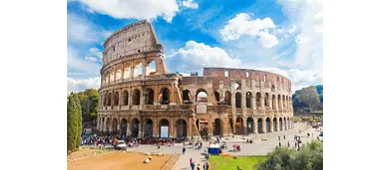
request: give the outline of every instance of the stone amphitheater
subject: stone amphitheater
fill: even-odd
[[[164,62],[164,46],[158,42],[152,25],[145,20],[130,24],[115,32],[104,41],[103,64],[101,71],[101,86],[99,90],[100,96],[98,111],[97,129],[101,134],[124,135],[139,138],[159,137],[168,138],[181,138],[203,136],[221,135],[226,136],[236,134],[244,135],[248,134],[269,133],[288,130],[293,128],[293,112],[290,80],[283,76],[259,70],[228,68],[203,68],[203,77],[194,72],[189,76],[169,72]]]

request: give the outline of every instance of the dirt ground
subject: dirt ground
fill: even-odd
[[[122,152],[113,152],[110,153],[94,156],[87,158],[82,159],[75,162],[68,162],[67,167],[68,170],[85,170],[89,169],[98,170],[159,170],[172,155],[160,156],[152,156],[152,160],[147,164],[142,163],[147,156],[142,154],[138,154]]]

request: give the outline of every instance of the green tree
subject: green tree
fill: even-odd
[[[313,111],[315,107],[319,104],[320,104],[320,101],[319,96],[317,90],[315,86],[311,86],[301,89],[303,90],[297,91],[297,98],[299,102],[304,104],[310,107],[311,111]]]
[[[321,142],[316,141],[312,141],[306,144],[305,144],[300,147],[300,151],[295,151],[295,149],[286,147],[282,147],[278,148],[271,152],[267,154],[267,160],[263,162],[259,162],[259,163],[253,167],[258,170],[323,170],[323,146]]]
[[[81,109],[80,102],[76,94],[71,94],[68,96],[67,105],[67,150],[69,151],[73,151],[77,150],[81,143],[81,130],[82,132],[81,125]]]
[[[81,92],[77,93],[78,97],[80,100],[80,102],[82,110],[82,114],[83,120],[88,121],[96,120],[97,116],[97,111],[99,98],[99,94],[97,90],[93,89],[87,89],[83,92]]]
[[[274,150],[274,151],[267,154],[267,160],[264,162],[260,162],[256,165],[253,167],[258,170],[294,170],[292,166],[292,165],[291,161],[294,160],[294,159],[296,155],[296,151],[292,148],[284,147],[280,147]]]

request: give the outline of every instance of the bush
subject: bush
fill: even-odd
[[[259,162],[256,166],[255,164],[255,169],[260,170],[323,170],[323,146],[321,142],[315,141],[311,142],[306,144],[300,147],[300,152],[295,151],[295,149],[286,147],[282,147],[278,148],[271,152],[267,154],[268,159],[264,162]]]
[[[294,122],[301,122],[303,120],[299,117],[294,117]]]

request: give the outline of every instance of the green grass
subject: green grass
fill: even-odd
[[[209,160],[211,165],[211,170],[237,170],[237,166],[242,166],[240,167],[244,170],[254,170],[253,166],[261,161],[263,162],[267,159],[266,156],[238,156],[235,160],[233,156],[228,157],[218,156],[211,156]]]

